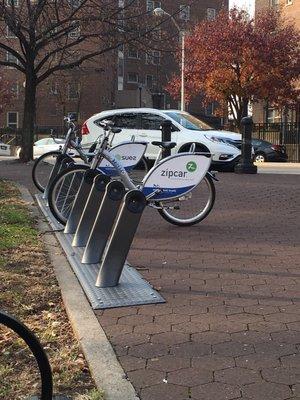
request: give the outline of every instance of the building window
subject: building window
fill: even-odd
[[[146,85],[148,89],[152,89],[153,87],[154,78],[153,75],[146,75]]]
[[[75,8],[79,7],[81,4],[81,0],[68,0],[68,2],[70,6],[70,7]]]
[[[160,51],[150,51],[146,53],[146,64],[151,65],[149,64],[156,65],[160,65]]]
[[[7,6],[13,6],[18,7],[19,5],[19,0],[7,0],[6,2]]]
[[[215,20],[216,16],[216,9],[214,8],[207,8],[207,20],[211,21],[214,20]]]
[[[180,5],[180,8],[179,17],[181,20],[188,21],[190,20],[190,6],[188,5]]]
[[[160,40],[162,37],[162,30],[159,28],[155,28],[153,31],[153,35],[155,40]]]
[[[10,29],[8,25],[6,28],[6,38],[10,39],[11,38],[16,38],[16,36]]]
[[[8,112],[7,115],[7,127],[14,129],[17,129],[18,127],[18,112]]]
[[[281,116],[280,111],[278,109],[269,107],[267,110],[267,122],[270,123],[276,123],[280,122]]]
[[[78,22],[74,22],[74,29],[72,30],[68,33],[68,37],[72,39],[78,39],[80,36],[80,27]]]
[[[128,51],[128,57],[130,58],[137,59],[139,58],[139,54],[138,50],[134,47],[133,46],[129,46]]]
[[[146,7],[147,11],[151,12],[156,8],[161,8],[161,3],[162,2],[158,1],[147,0],[146,3]]]
[[[13,83],[11,87],[11,91],[12,95],[16,98],[18,98],[19,94],[19,84],[20,83],[17,82]]]
[[[17,64],[19,64],[19,60],[12,54],[9,52],[7,52],[6,55],[6,61],[9,62]]]
[[[53,81],[54,82],[51,82],[50,90],[50,94],[55,95],[59,94],[58,93],[58,83]]]
[[[208,115],[214,115],[215,105],[215,103],[213,102],[209,103],[205,108],[205,114]]]
[[[278,9],[279,5],[279,0],[270,0],[269,2],[269,6],[273,8]]]
[[[139,81],[139,77],[138,73],[133,72],[129,72],[128,74],[128,78],[127,82],[130,83],[138,83]]]
[[[69,83],[68,86],[68,99],[71,100],[75,100],[79,99],[80,93],[80,87],[79,83]]]

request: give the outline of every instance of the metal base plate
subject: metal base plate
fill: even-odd
[[[165,301],[161,295],[153,289],[151,285],[132,267],[126,262],[120,279],[120,283],[115,287],[105,288],[99,288],[95,286],[100,264],[81,264],[84,248],[75,248],[71,245],[74,235],[70,234],[63,234],[64,227],[53,217],[45,200],[39,193],[36,197],[38,204],[57,237],[61,245],[64,250],[72,268],[78,279],[85,293],[91,304],[93,309],[100,309],[158,303],[164,303]]]

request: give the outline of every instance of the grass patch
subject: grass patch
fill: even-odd
[[[103,393],[96,390],[85,360],[75,339],[65,311],[60,292],[47,252],[36,228],[35,222],[26,205],[22,200],[16,187],[8,182],[0,181],[0,304],[2,309],[17,317],[31,329],[39,338],[47,353],[52,367],[55,393],[64,394],[70,396],[76,400],[104,400]],[[0,400],[20,400],[32,395],[40,394],[40,383],[38,370],[35,361],[30,352],[24,344],[12,331],[0,326]],[[55,247],[52,251],[61,251]]]

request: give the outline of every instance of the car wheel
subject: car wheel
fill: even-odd
[[[262,153],[257,153],[254,158],[255,162],[262,163],[262,162],[266,162],[266,156]]]

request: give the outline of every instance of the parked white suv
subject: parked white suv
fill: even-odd
[[[210,152],[212,155],[212,166],[215,168],[221,167],[221,169],[231,170],[237,162],[240,156],[241,140],[241,135],[233,132],[214,130],[207,124],[186,112],[175,110],[160,110],[148,108],[132,108],[130,109],[119,109],[106,111],[96,114],[91,117],[83,124],[82,129],[83,136],[82,143],[85,147],[91,144],[103,133],[103,129],[99,126],[99,122],[104,119],[108,119],[113,121],[116,127],[121,128],[122,132],[115,135],[113,144],[117,144],[123,141],[130,140],[134,136],[136,141],[146,141],[149,143],[145,155],[149,160],[154,160],[159,149],[151,144],[152,141],[161,141],[161,132],[160,128],[161,124],[164,120],[170,120],[172,123],[172,141],[177,143],[176,147],[172,149],[172,153],[187,151],[189,150],[191,143],[196,143],[196,151]]]

